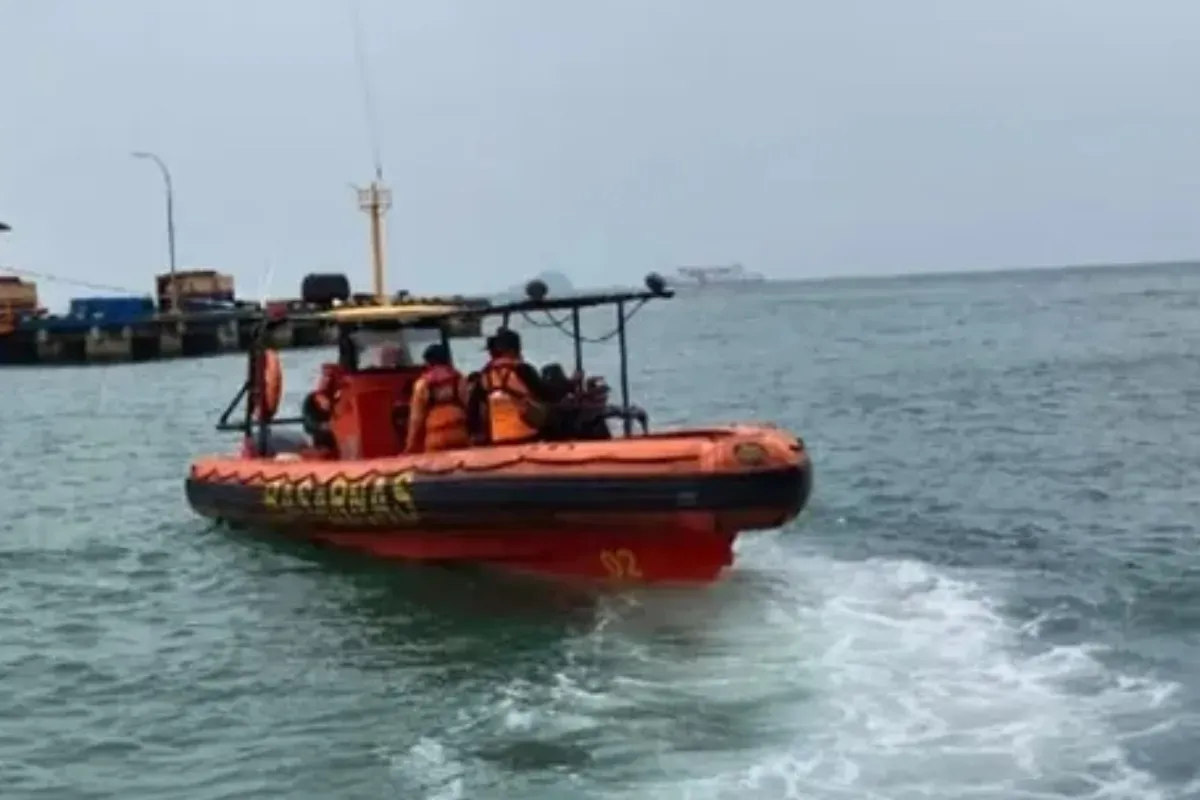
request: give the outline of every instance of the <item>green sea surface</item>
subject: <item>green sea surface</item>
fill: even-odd
[[[657,427],[750,419],[774,421],[805,437],[816,463],[818,479],[809,511],[785,530],[744,536],[735,568],[714,587],[587,594],[526,580],[368,561],[218,528],[190,513],[182,482],[192,457],[237,447],[211,427],[244,373],[238,357],[100,368],[4,369],[6,406],[0,432],[0,797],[4,800],[342,798],[732,798],[975,799],[1200,797],[1200,546],[1196,537],[1200,510],[1200,268],[1177,266],[816,282],[714,290],[646,308],[631,323],[632,390]],[[296,403],[316,378],[320,352],[285,353],[287,402]],[[533,359],[570,361],[570,343],[553,329],[523,329]],[[589,350],[587,368],[617,381],[613,343]],[[587,333],[607,333],[609,314],[586,315]],[[458,353],[464,366],[483,355],[470,341]]]

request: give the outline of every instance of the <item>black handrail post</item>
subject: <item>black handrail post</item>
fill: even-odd
[[[355,371],[358,366],[357,350],[352,339],[352,335],[350,331],[347,327],[339,326],[337,329],[337,338],[338,360],[339,365],[345,369],[351,371]]]
[[[237,405],[243,400],[248,390],[248,385],[245,381],[235,396],[222,413],[217,424],[217,430],[222,431],[230,430],[229,418],[236,409]],[[234,430],[240,429],[238,428],[231,428]]]
[[[259,345],[257,330],[248,350],[245,410],[242,429],[244,440],[251,440],[253,435],[253,410],[256,403],[258,389],[256,379],[256,366],[258,362],[257,356]]]
[[[620,355],[620,381],[622,408],[623,429],[626,439],[632,435],[632,426],[629,411],[629,396],[628,363],[626,343],[626,336],[624,302],[620,301],[616,304],[617,312],[618,340]]]
[[[583,365],[582,356],[582,345],[580,327],[580,310],[577,308],[572,308],[573,337],[575,364],[575,370],[577,374],[582,374]]]

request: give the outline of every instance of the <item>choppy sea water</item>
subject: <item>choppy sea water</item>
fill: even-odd
[[[632,322],[633,388],[659,424],[754,418],[774,420],[804,435],[818,465],[812,509],[789,529],[745,537],[734,572],[713,588],[584,595],[525,581],[371,563],[217,529],[189,514],[181,488],[192,455],[233,446],[210,427],[242,373],[237,358],[85,370],[3,371],[7,408],[0,431],[0,798],[31,798],[764,798],[1200,798],[1200,561],[1196,535],[1200,496],[1192,486],[1200,464],[1200,268],[1077,271],[774,285],[763,291],[713,293],[645,309]],[[295,401],[315,376],[317,353],[286,355],[288,393]],[[571,348],[554,330],[527,331],[530,355],[567,361]],[[612,344],[592,351],[588,366],[615,378]],[[607,319],[590,317],[589,333],[607,333]],[[477,342],[459,353],[477,359]]]

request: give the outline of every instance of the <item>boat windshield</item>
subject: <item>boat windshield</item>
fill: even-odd
[[[441,332],[437,329],[426,329],[411,328],[398,330],[384,331],[361,330],[352,334],[352,339],[357,350],[359,369],[410,367],[420,365],[423,352],[428,345],[442,341]]]

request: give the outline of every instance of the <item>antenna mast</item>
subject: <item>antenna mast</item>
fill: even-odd
[[[370,216],[370,240],[373,280],[373,290],[377,304],[386,305],[388,301],[385,279],[383,215],[390,209],[392,200],[391,190],[384,185],[381,153],[377,134],[378,128],[368,74],[357,2],[351,0],[350,5],[353,26],[355,53],[374,165],[374,178],[367,188],[357,188],[359,208]]]
[[[377,303],[383,305],[388,303],[384,280],[384,261],[383,214],[391,207],[391,191],[383,185],[377,172],[377,177],[367,188],[358,188],[359,209],[368,213],[370,220],[370,238],[373,272],[373,289]]]

